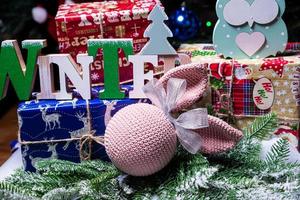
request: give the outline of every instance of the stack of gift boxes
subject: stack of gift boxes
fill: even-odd
[[[298,147],[299,122],[300,118],[300,56],[279,57],[262,59],[246,59],[232,60],[224,59],[214,51],[213,46],[208,44],[204,45],[193,44],[195,45],[184,45],[178,50],[191,56],[193,62],[209,63],[210,87],[205,98],[205,104],[213,114],[228,121],[233,125],[241,129],[245,128],[257,117],[272,112],[276,113],[280,120],[280,126],[273,134],[290,139],[294,146]],[[104,147],[91,140],[85,140],[84,135],[88,132],[92,132],[96,136],[104,135],[106,125],[110,119],[118,110],[133,103],[144,102],[151,103],[146,99],[101,100],[96,98],[89,101],[82,100],[79,96],[71,101],[43,100],[35,100],[21,103],[18,108],[19,126],[19,138],[22,148],[23,160],[26,170],[34,171],[34,165],[38,160],[55,158],[78,162],[87,159],[108,159]],[[73,58],[79,53],[86,53],[86,44],[88,39],[101,38],[133,38],[134,53],[138,53],[148,40],[142,36],[149,23],[147,17],[149,13],[156,4],[156,0],[134,0],[126,4],[115,1],[62,5],[59,9],[56,19],[57,33],[60,52],[72,54]],[[133,70],[131,65],[122,51],[119,51],[119,62],[120,82],[132,81]],[[103,67],[102,54],[100,50],[91,68],[91,77],[93,85],[103,82]],[[122,85],[122,89],[128,93],[132,89],[132,85]],[[102,87],[93,87],[92,90],[97,96]],[[77,91],[73,91],[75,98]]]
[[[226,120],[239,129],[243,129],[253,122],[256,117],[273,112],[279,117],[279,127],[273,134],[288,139],[297,148],[299,142],[300,122],[300,56],[297,55],[298,51],[293,44],[288,44],[285,52],[289,52],[293,51],[295,55],[289,56],[278,56],[273,58],[257,59],[224,59],[214,51],[212,45],[188,44],[183,44],[180,49],[181,52],[189,52],[188,54],[192,56],[191,61],[197,63],[208,63],[210,76],[211,100],[210,104],[212,109],[212,113],[221,118]],[[196,52],[202,52],[201,54]]]
[[[35,100],[20,103],[18,110],[19,128],[19,140],[21,144],[23,161],[26,170],[35,171],[34,165],[38,160],[55,158],[77,162],[87,159],[108,159],[103,146],[90,140],[84,141],[84,135],[88,133],[92,132],[94,136],[103,136],[105,131],[105,127],[112,116],[119,110],[128,105],[140,102],[150,102],[146,99],[128,99],[128,92],[133,89],[131,84],[120,86],[124,90],[127,98],[120,100],[101,100],[97,98],[100,91],[104,89],[100,85],[104,82],[103,67],[103,56],[100,50],[91,67],[91,81],[93,85],[92,92],[93,99],[89,101],[82,100],[80,96],[73,90],[74,99],[70,101],[44,100],[39,101]],[[87,40],[101,38],[132,38],[134,53],[139,52],[149,39],[143,37],[144,31],[150,23],[147,19],[148,15],[156,4],[156,0],[135,0],[131,1],[109,1],[63,5],[60,6],[56,17],[56,27],[60,53],[69,53],[75,60],[77,54],[87,52]],[[119,50],[119,66],[120,82],[127,82],[133,79],[133,71],[132,66],[128,61],[123,51]]]

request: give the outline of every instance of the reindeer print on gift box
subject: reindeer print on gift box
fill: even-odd
[[[48,107],[49,108],[51,107],[48,105],[46,105],[46,107],[39,106],[39,108],[42,114],[42,118],[45,123],[45,131],[50,130],[54,130],[55,127],[60,128],[60,117],[63,117],[60,114],[56,113],[51,114],[47,114]]]
[[[104,105],[106,105],[106,109],[104,117],[104,123],[106,127],[107,125],[110,120],[112,116],[112,111],[115,110],[115,107],[117,103],[117,101],[111,101],[103,100]]]
[[[23,166],[26,167],[27,165],[27,160],[25,159],[28,155],[29,147],[28,145],[23,145],[22,148],[22,158]]]
[[[58,102],[55,106],[55,110],[57,110],[57,109],[60,105],[67,104],[72,104],[73,109],[76,109],[76,104],[78,100],[77,98],[72,99],[74,100],[66,101],[58,101]]]
[[[70,137],[73,138],[79,138],[85,134],[87,134],[89,130],[89,126],[87,117],[84,117],[85,115],[86,114],[78,113],[77,112],[76,116],[80,122],[81,121],[83,123],[83,127],[80,129],[69,132],[70,133]]]
[[[48,146],[48,148],[47,152],[50,152],[51,154],[50,156],[46,158],[44,157],[33,157],[31,154],[29,157],[31,161],[31,164],[34,168],[36,164],[36,163],[41,160],[46,160],[57,159],[58,157],[56,149],[57,143],[55,144],[50,143],[46,146]]]
[[[254,58],[264,58],[284,51],[288,40],[288,35],[286,26],[282,18],[282,16],[285,10],[285,0],[218,0],[216,6],[216,11],[219,19],[214,29],[213,40],[217,53],[225,55],[223,56],[237,59]]]

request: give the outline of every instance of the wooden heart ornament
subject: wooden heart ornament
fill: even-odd
[[[257,52],[264,46],[266,40],[265,35],[259,32],[255,32],[250,34],[244,32],[239,34],[238,34],[235,41],[238,47],[245,53],[249,56],[251,56],[255,54]]]

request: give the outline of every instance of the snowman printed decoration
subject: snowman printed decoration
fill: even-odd
[[[216,6],[217,15],[219,19],[215,27],[213,37],[213,41],[217,52],[227,57],[238,59],[255,58],[264,58],[284,51],[288,40],[288,35],[286,26],[282,18],[285,8],[285,0],[218,0]]]

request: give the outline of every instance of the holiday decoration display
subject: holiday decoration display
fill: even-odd
[[[91,83],[95,83],[92,79],[100,75],[93,72],[92,63],[95,63],[100,51],[103,60],[102,63],[103,66],[102,71],[104,76],[104,91],[99,93],[99,97],[103,99],[124,99],[124,92],[120,91],[121,74],[120,61],[127,61],[128,55],[134,74],[134,89],[129,96],[132,98],[143,98],[142,86],[144,85],[144,80],[152,80],[154,70],[146,69],[148,73],[144,73],[144,67],[147,62],[153,65],[155,69],[159,68],[159,61],[163,61],[164,64],[163,71],[166,72],[175,67],[177,61],[182,64],[190,63],[190,58],[185,54],[177,54],[166,38],[160,39],[161,35],[157,35],[158,29],[164,28],[166,37],[171,37],[172,33],[164,23],[164,20],[168,19],[161,6],[157,3],[149,16],[149,20],[153,21],[146,30],[144,35],[149,37],[149,41],[139,55],[133,55],[133,39],[87,39],[85,43],[87,47],[87,54],[80,53],[76,57],[76,61],[72,60],[71,54],[52,54],[38,57],[37,52],[29,57],[32,71],[35,71],[35,63],[33,59],[37,60],[37,64],[39,69],[41,91],[37,94],[37,99],[56,99],[63,100],[72,99],[72,94],[67,92],[70,85],[66,83],[66,78],[71,82],[83,99],[91,99]],[[17,94],[21,100],[28,100],[31,91],[28,86],[28,82],[32,84],[35,77],[35,73],[15,73],[14,71],[22,69],[25,72],[27,67],[22,62],[19,48],[15,45],[17,41],[5,41],[1,44],[3,49],[10,49],[1,54],[1,58],[3,61],[2,65],[6,65],[6,67],[2,67],[3,74],[1,78],[2,85],[1,94],[1,98],[3,98],[7,89],[3,87],[8,84],[6,74],[8,74],[14,85],[17,92],[21,91],[20,88],[26,86],[22,90],[23,94]],[[72,4],[67,6],[64,14],[69,13],[72,19],[75,19],[68,8],[79,9],[84,8],[91,9],[93,22],[98,25],[102,25],[106,20],[102,21],[102,16],[92,12],[98,12],[101,7],[106,4],[100,3],[96,3],[89,6],[86,4],[74,8]],[[58,64],[60,85],[60,91],[55,91],[53,80],[54,75],[52,71],[53,64]],[[78,26],[94,25],[88,21],[87,16],[82,14],[80,17],[81,21]],[[35,46],[29,45],[28,49],[36,51],[40,50],[45,44],[39,45],[37,50]],[[107,20],[110,22],[116,22],[120,20],[118,19],[113,20],[110,15],[106,13]],[[28,44],[42,43],[38,40],[27,40]],[[7,62],[6,58],[12,58],[13,63]],[[129,21],[122,16],[120,21]],[[120,57],[120,52],[127,58]],[[132,17],[140,19],[140,15]],[[26,82],[24,86],[19,83]]]
[[[165,167],[173,157],[175,153],[177,144],[177,138],[185,149],[194,154],[200,151],[209,154],[213,154],[227,151],[232,148],[241,139],[242,135],[240,131],[233,128],[226,123],[219,119],[208,115],[206,109],[201,108],[190,110],[181,114],[177,117],[172,116],[172,112],[178,112],[188,108],[194,104],[198,99],[202,97],[207,85],[207,74],[205,65],[194,65],[184,65],[171,70],[162,77],[157,84],[154,80],[148,83],[143,90],[146,95],[156,107],[152,105],[137,104],[126,107],[119,112],[112,118],[107,127],[104,138],[106,150],[111,160],[117,168],[131,175],[138,176],[145,176],[153,174]]]
[[[33,100],[20,103],[17,111],[19,128],[18,137],[21,148],[25,172],[20,170],[0,184],[0,199],[286,199],[299,199],[300,168],[299,148],[300,112],[300,60],[298,56],[266,58],[284,50],[287,43],[287,30],[282,18],[285,8],[285,0],[218,0],[216,7],[218,18],[213,37],[214,45],[183,45],[178,54],[166,38],[174,36],[165,23],[168,17],[160,3],[155,0],[124,0],[65,5],[60,6],[56,19],[57,33],[61,54],[39,55],[42,48],[46,45],[45,40],[24,40],[22,46],[28,50],[26,66],[15,40],[2,41],[0,56],[0,99],[5,98],[9,79],[21,100]],[[194,27],[200,24],[184,6],[175,14],[177,22]],[[31,92],[38,66],[40,79],[40,91]],[[58,68],[59,87],[54,87],[54,64]],[[182,38],[186,37],[190,30],[186,28]],[[133,81],[132,85],[123,85],[128,81]],[[175,34],[181,31],[175,25]],[[102,87],[91,87],[99,83]]]
[[[21,145],[23,159],[25,170],[33,171],[35,168],[35,163],[40,160],[47,159],[61,159],[76,162],[92,158],[95,159],[108,159],[103,146],[96,142],[92,142],[94,137],[100,136],[104,135],[105,129],[112,116],[122,108],[131,104],[141,102],[148,103],[147,99],[130,99],[126,98],[122,100],[103,100],[95,99],[88,101],[75,98],[68,101],[46,100],[36,100],[20,103],[18,110],[19,138]],[[126,96],[133,87],[124,85],[122,89],[126,91]],[[104,87],[94,87],[96,98],[99,92]]]
[[[219,20],[214,28],[213,41],[217,52],[227,57],[238,59],[247,58],[264,58],[274,54],[274,56],[279,52],[283,52],[288,42],[288,35],[286,26],[282,18],[281,18],[285,10],[285,1],[279,0],[256,0],[249,2],[245,0],[218,0],[216,4],[216,10]]]
[[[179,148],[171,162],[164,170],[152,176],[142,178],[129,176],[120,172],[110,163],[99,161],[85,161],[79,164],[58,160],[42,160],[37,162],[37,173],[18,171],[5,181],[0,183],[0,198],[5,199],[72,199],[76,198],[89,199],[148,199],[152,198],[165,199],[197,199],[201,198],[220,199],[285,199],[294,200],[298,199],[299,189],[299,163],[287,162],[293,151],[286,140],[272,140],[267,146],[262,139],[270,137],[270,133],[276,129],[276,115],[269,114],[259,118],[243,132],[245,136],[234,149],[220,155],[205,157],[200,154],[191,155]],[[260,158],[264,152],[264,161]]]
[[[173,33],[175,38],[181,41],[185,41],[191,39],[196,36],[199,31],[200,27],[200,23],[198,18],[196,14],[192,11],[187,8],[183,2],[183,5],[177,10],[170,15],[169,26]]]
[[[59,44],[60,53],[70,53],[74,60],[77,54],[87,52],[87,48],[86,44],[88,39],[108,38],[133,38],[133,47],[134,53],[139,52],[146,43],[147,39],[143,37],[143,33],[149,23],[147,16],[156,4],[156,0],[136,0],[125,2],[119,1],[110,1],[87,3],[64,5],[60,6],[56,16],[57,35]],[[103,56],[101,51],[99,51],[91,68],[92,80],[92,84],[98,84],[104,82],[103,61]],[[118,61],[120,74],[120,82],[131,80],[133,76],[132,71],[132,67],[123,52],[119,50],[118,54],[121,59]]]

